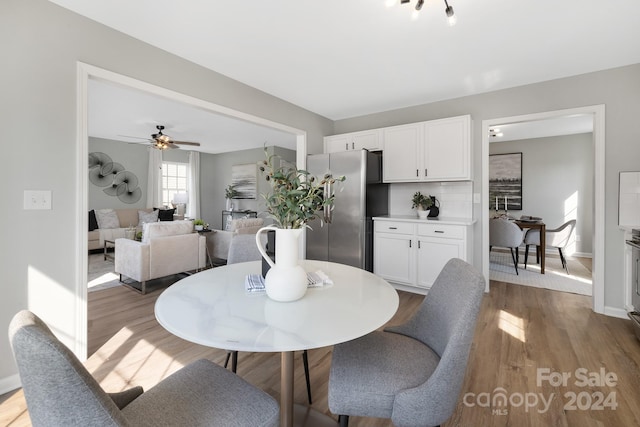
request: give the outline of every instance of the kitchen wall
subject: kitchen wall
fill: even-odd
[[[637,170],[640,157],[640,129],[636,124],[640,115],[640,63],[628,66],[491,92],[342,120],[335,122],[335,134],[403,124],[467,114],[471,114],[473,121],[472,127],[474,183],[474,193],[480,193],[482,186],[482,121],[486,120],[587,106],[605,105],[606,111],[605,138],[605,207],[604,252],[601,261],[604,268],[604,310],[608,313],[624,313],[624,232],[617,226],[618,210],[618,177],[620,171]],[[481,232],[481,223],[488,213],[482,211],[479,201],[473,204],[473,217],[478,220],[474,228],[474,264],[481,269],[483,244]],[[469,76],[469,84],[473,85],[474,78],[480,79],[484,76]]]
[[[390,211],[390,215],[416,215],[415,210],[411,208],[412,204],[411,200],[414,193],[420,191],[422,194],[434,196],[439,201],[440,205],[439,217],[469,219],[473,217],[473,186],[471,181],[461,181],[459,182],[410,183],[398,183],[390,184],[389,201]]]

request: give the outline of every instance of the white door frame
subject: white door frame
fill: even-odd
[[[482,230],[481,234],[482,250],[482,263],[483,271],[486,281],[486,290],[489,291],[489,208],[489,129],[494,126],[521,122],[541,120],[576,114],[590,114],[593,118],[594,182],[594,226],[592,279],[593,283],[592,308],[597,313],[604,313],[605,309],[604,292],[604,256],[605,202],[605,105],[594,105],[569,109],[483,120],[482,125],[482,148],[481,217]]]
[[[96,79],[143,91],[163,97],[173,101],[197,107],[207,111],[232,117],[256,124],[296,135],[296,158],[297,168],[306,169],[307,145],[306,132],[296,128],[226,107],[119,74],[85,63],[77,62],[77,123],[76,160],[77,164],[76,207],[76,221],[80,228],[76,231],[76,279],[75,294],[76,298],[75,311],[76,324],[75,329],[75,354],[83,360],[87,358],[87,302],[88,244],[87,240],[88,218],[88,117],[87,113],[88,97],[88,79]]]

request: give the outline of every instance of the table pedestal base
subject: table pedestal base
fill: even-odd
[[[299,404],[294,404],[294,415],[293,426],[300,427],[336,427],[338,424],[336,420],[331,417],[320,412],[308,406]]]

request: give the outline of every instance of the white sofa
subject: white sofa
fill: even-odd
[[[139,232],[139,211],[147,213],[151,213],[153,209],[130,208],[132,209],[114,209],[118,219],[118,227],[108,228],[97,228],[88,230],[88,251],[92,250],[103,249],[105,240],[115,241],[116,239],[125,237],[125,230],[130,227],[138,228]],[[175,215],[173,209],[170,212],[174,220],[180,220],[184,219],[184,215]]]
[[[115,239],[115,272],[120,275],[120,282],[124,275],[141,283],[141,293],[146,293],[146,281],[184,272],[202,269],[206,266],[206,238],[193,231],[193,225],[191,221],[184,220],[180,221],[168,221],[144,224],[142,242],[123,238]]]

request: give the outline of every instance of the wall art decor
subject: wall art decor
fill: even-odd
[[[124,203],[129,204],[137,203],[142,196],[142,191],[138,184],[138,178],[133,172],[127,171],[120,163],[114,162],[107,154],[100,152],[91,152],[88,157],[89,179],[91,183],[99,187],[104,187],[103,192],[108,195],[116,197]]]
[[[508,211],[517,210],[522,210],[522,153],[510,153],[506,154],[495,154],[489,156],[489,201],[491,210],[504,210]]]
[[[238,193],[232,198],[237,199],[256,199],[257,193],[257,163],[249,163],[251,164],[232,165],[232,186]]]

